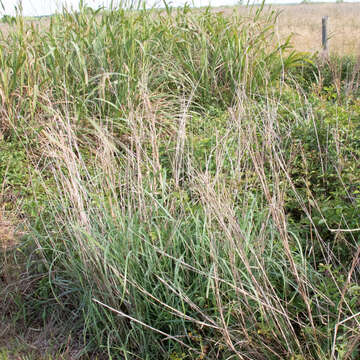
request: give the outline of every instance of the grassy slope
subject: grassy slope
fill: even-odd
[[[4,214],[15,213],[26,220],[26,233],[14,250],[2,255],[2,316],[16,329],[39,328],[39,338],[22,330],[24,337],[39,347],[71,358],[92,356],[152,359],[230,358],[259,359],[354,359],[358,356],[359,300],[358,186],[360,175],[356,166],[359,156],[358,102],[357,98],[358,68],[350,58],[306,66],[303,55],[290,52],[286,44],[277,43],[274,28],[277,14],[259,10],[247,18],[183,9],[161,13],[113,11],[102,14],[84,8],[80,13],[55,16],[46,31],[38,31],[18,18],[13,31],[3,39],[0,55],[1,77],[1,204]]]

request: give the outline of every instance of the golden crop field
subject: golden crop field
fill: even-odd
[[[360,49],[360,43],[357,35],[360,29],[360,3],[347,3],[335,4],[308,4],[271,6],[273,9],[281,12],[278,21],[278,30],[281,40],[292,34],[292,43],[295,48],[300,51],[316,52],[321,50],[321,25],[323,16],[328,16],[329,47],[330,51],[339,54],[348,54],[357,55]]]

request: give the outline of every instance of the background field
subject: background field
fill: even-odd
[[[360,14],[360,4],[308,4],[289,6],[278,6],[273,8],[282,11],[278,24],[280,37],[285,37],[293,33],[293,44],[296,49],[300,51],[308,51],[312,52],[321,50],[321,20],[323,16],[329,16],[329,44],[330,50],[338,54],[348,54],[359,55],[360,43],[356,35],[360,30],[360,24],[359,20]]]
[[[312,52],[321,51],[321,20],[323,16],[329,16],[329,24],[330,50],[339,54],[351,54],[358,55],[360,48],[360,43],[356,35],[360,30],[360,24],[359,20],[360,14],[360,3],[341,3],[333,4],[307,4],[285,5],[271,5],[270,8],[281,12],[277,25],[278,32],[281,39],[285,39],[287,36],[292,35],[292,44],[298,50]],[[230,8],[218,9],[226,14],[234,10]],[[246,9],[241,7],[236,10],[246,15]]]

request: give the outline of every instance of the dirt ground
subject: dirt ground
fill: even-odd
[[[18,236],[15,231],[15,226],[14,221],[10,220],[0,209],[0,249],[6,251],[6,249],[10,248],[16,245]]]

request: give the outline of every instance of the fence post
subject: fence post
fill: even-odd
[[[328,16],[324,16],[322,19],[322,44],[323,50],[325,54],[328,54],[328,32],[327,34],[328,26]]]

